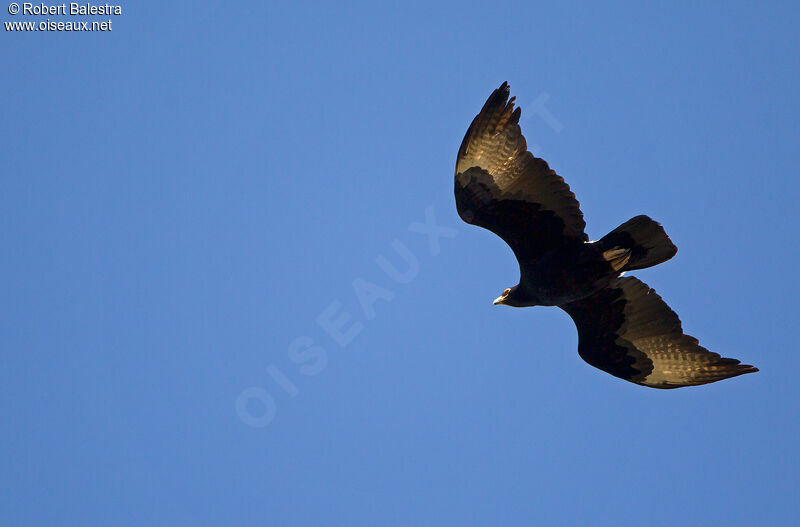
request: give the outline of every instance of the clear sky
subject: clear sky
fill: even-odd
[[[125,2],[121,15],[69,16],[0,15],[6,21],[113,21],[107,32],[2,32],[0,224],[0,525],[492,526],[497,525],[790,525],[798,516],[800,413],[797,340],[800,10],[795,2],[679,4],[526,2],[506,3],[189,2]],[[668,263],[635,274],[658,291],[705,347],[759,366],[762,372],[697,388],[663,391],[638,387],[592,368],[579,359],[574,324],[561,309],[492,307],[491,301],[519,278],[512,251],[497,236],[459,221],[452,195],[454,159],[466,128],[491,91],[507,79],[523,110],[522,125],[531,149],[564,176],[581,202],[592,240],[642,212],[662,222],[680,252]]]

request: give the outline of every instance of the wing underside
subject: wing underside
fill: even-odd
[[[455,194],[458,212],[464,221],[491,230],[510,245],[519,259],[535,259],[545,251],[569,240],[589,240],[584,232],[585,223],[577,200],[564,180],[553,171],[544,160],[535,157],[529,152],[519,125],[520,109],[515,107],[507,84],[503,83],[489,98],[470,126],[460,147],[456,165]]]
[[[587,363],[620,378],[642,385],[657,388],[673,388],[705,384],[759,370],[732,358],[725,358],[702,347],[696,338],[684,334],[678,317],[654,290],[634,277],[617,278],[609,287],[585,299],[561,306],[575,321],[579,337],[579,354]]]

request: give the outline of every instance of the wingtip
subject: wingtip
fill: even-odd
[[[508,98],[510,94],[510,87],[507,81],[504,81],[496,91],[496,93],[501,94],[504,98]]]
[[[510,97],[510,88],[507,82],[504,82],[499,88],[493,91],[491,95],[487,100],[478,116],[476,116],[476,120],[487,114],[497,115],[496,119],[500,119],[499,123],[495,120],[494,125],[503,124],[509,119],[513,118],[514,105],[515,97]]]
[[[726,378],[749,374],[759,372],[759,368],[749,365],[745,365],[739,364],[736,369],[730,376]]]

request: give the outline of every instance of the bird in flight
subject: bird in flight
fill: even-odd
[[[597,241],[589,241],[579,203],[567,184],[541,159],[529,153],[519,125],[521,110],[516,108],[507,83],[503,83],[488,99],[469,127],[458,153],[455,172],[455,198],[459,215],[465,222],[490,230],[502,238],[512,249],[520,267],[520,283],[506,290],[493,303],[517,307],[536,306],[558,306],[570,315],[578,330],[578,353],[589,364],[619,378],[645,386],[666,389],[705,384],[759,370],[735,359],[725,358],[702,347],[694,337],[684,334],[678,317],[652,288],[635,278],[621,276],[627,271],[647,268],[669,260],[678,251],[660,224],[643,214],[630,219]]]

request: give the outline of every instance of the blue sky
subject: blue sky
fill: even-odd
[[[800,9],[792,2],[659,5],[635,3],[352,3],[180,2],[124,3],[109,33],[2,32],[2,176],[0,182],[1,297],[0,308],[0,522],[4,525],[437,525],[788,525],[798,515],[800,389],[796,383],[797,271]],[[518,280],[518,264],[499,237],[459,222],[452,195],[454,158],[466,128],[492,90],[507,79],[523,110],[522,125],[530,146],[568,181],[581,203],[593,240],[640,212],[661,221],[680,251],[671,262],[635,274],[661,294],[703,346],[759,366],[762,372],[694,389],[658,392],[620,381],[580,361],[574,323],[560,309],[492,307],[491,300]],[[376,296],[366,310],[354,291]],[[2,21],[46,19],[6,14]],[[447,230],[430,240],[429,223]]]

